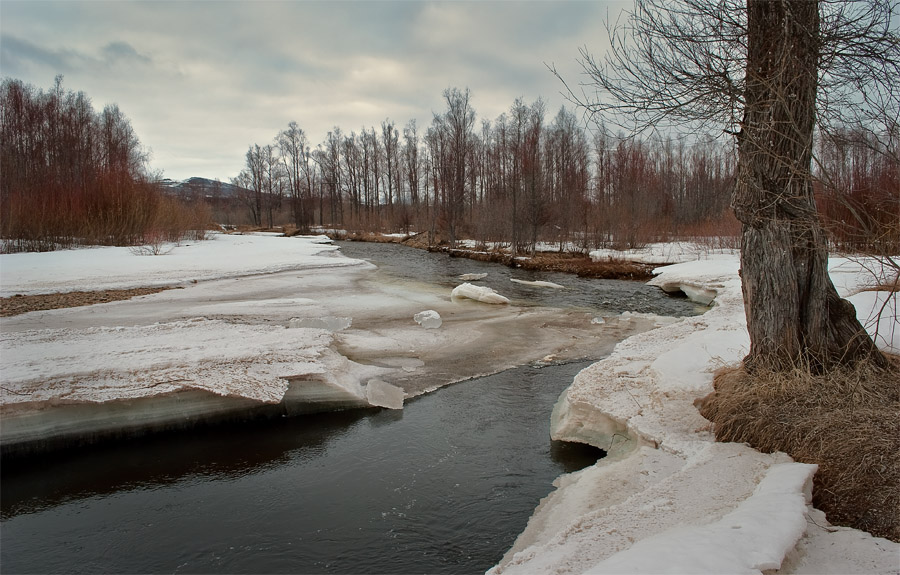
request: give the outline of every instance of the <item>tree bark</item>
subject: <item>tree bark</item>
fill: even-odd
[[[744,363],[748,369],[765,368],[781,370],[804,364],[819,372],[870,358],[883,366],[887,363],[856,317],[854,306],[839,297],[828,275],[826,237],[819,222],[812,190],[811,166],[819,52],[819,21],[818,2],[810,0],[748,0],[748,46],[744,117],[739,138],[738,178],[732,202],[736,215],[742,224],[741,273],[744,302],[752,348]]]

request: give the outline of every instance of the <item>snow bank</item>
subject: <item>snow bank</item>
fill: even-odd
[[[136,256],[128,247],[106,247],[39,253],[4,254],[0,257],[3,272],[0,276],[0,295],[6,297],[16,294],[26,295],[80,290],[84,291],[159,286],[170,286],[206,280],[246,276],[302,269],[318,269],[342,266],[370,266],[366,262],[340,257],[326,257],[322,255],[338,250],[326,236],[294,237],[290,238],[267,235],[245,235],[211,234],[210,240],[180,244],[163,256]]]
[[[469,283],[463,283],[452,290],[451,295],[451,299],[472,299],[483,303],[494,304],[509,304],[509,299],[499,294],[489,287],[476,286]]]
[[[704,259],[660,268],[652,284],[691,293],[715,294],[715,305],[702,316],[688,318],[627,338],[607,358],[583,370],[557,402],[550,422],[553,439],[586,442],[608,451],[609,456],[588,469],[558,478],[555,491],[542,501],[523,533],[491,574],[672,573],[757,573],[782,568],[781,573],[841,570],[845,572],[897,573],[900,545],[853,530],[830,527],[818,511],[808,505],[814,467],[791,462],[785,454],[764,455],[744,445],[716,443],[709,424],[694,407],[694,401],[712,391],[713,372],[721,366],[738,362],[749,350],[736,254],[711,254]],[[858,267],[836,283],[844,296],[865,278]],[[856,307],[862,322],[870,320],[868,310]],[[816,524],[806,520],[816,514]]]
[[[733,255],[738,253],[734,249],[715,248],[698,242],[669,242],[649,244],[645,247],[626,250],[618,250],[605,248],[591,251],[589,255],[593,261],[624,260],[652,264],[666,264],[681,263],[706,259],[714,256]]]
[[[191,320],[132,327],[104,327],[78,330],[50,329],[0,335],[3,363],[0,430],[6,450],[16,445],[88,435],[116,434],[143,426],[166,427],[189,419],[200,420],[227,413],[246,412],[267,405],[277,405],[286,414],[354,407],[385,406],[402,409],[402,389],[399,401],[382,388],[373,396],[364,383],[390,370],[356,364],[331,350],[332,338],[329,330],[237,324],[198,318]]]

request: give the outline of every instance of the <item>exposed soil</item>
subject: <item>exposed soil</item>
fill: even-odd
[[[173,288],[169,287],[154,287],[117,290],[87,291],[81,291],[35,295],[15,295],[10,297],[0,298],[0,317],[7,317],[30,312],[91,305],[129,299],[134,297],[156,293]]]

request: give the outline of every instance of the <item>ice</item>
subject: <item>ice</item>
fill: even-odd
[[[440,314],[436,311],[432,310],[425,310],[414,315],[414,320],[425,329],[436,329],[441,327],[442,321]]]
[[[404,400],[404,391],[400,388],[385,382],[379,379],[370,379],[366,386],[366,396],[369,403],[374,406],[383,407],[391,409],[402,409]]]
[[[466,273],[457,277],[462,281],[467,282],[472,281],[476,281],[487,277],[488,273]]]
[[[625,313],[601,329],[585,321],[585,314],[546,309],[456,305],[440,294],[402,283],[380,284],[369,281],[372,264],[342,257],[321,235],[308,238],[216,235],[214,241],[185,244],[160,257],[136,257],[125,248],[99,248],[0,256],[2,295],[163,285],[185,287],[131,300],[3,318],[0,340],[0,430],[4,445],[63,432],[92,433],[128,421],[167,426],[248,409],[279,409],[287,413],[377,405],[398,408],[405,398],[454,381],[549,357],[603,356],[614,337],[628,336],[608,357],[582,371],[557,403],[552,422],[553,438],[592,443],[610,451],[610,456],[579,472],[560,477],[494,573],[572,573],[651,570],[759,572],[780,564],[782,573],[862,572],[896,573],[900,545],[855,530],[831,527],[819,510],[800,504],[803,478],[810,470],[781,454],[762,454],[744,445],[715,443],[708,422],[700,416],[693,402],[710,391],[715,369],[741,360],[748,348],[737,254],[667,243],[628,258],[684,263],[659,268],[651,284],[716,298],[704,315],[670,321]],[[898,349],[897,293],[864,291],[872,281],[863,262],[832,257],[830,269],[837,290],[855,304],[858,316],[883,349]],[[453,296],[509,302],[495,291],[466,283],[454,289]],[[441,329],[426,329],[408,321],[424,310],[443,316]]]
[[[499,294],[489,287],[476,286],[469,283],[464,283],[452,289],[451,298],[463,298],[472,299],[483,303],[496,304],[509,304],[509,299]]]
[[[289,322],[289,328],[302,328],[321,329],[332,332],[340,331],[349,328],[352,324],[352,318],[346,317],[325,316],[320,318],[292,318]]]
[[[564,289],[565,286],[551,282],[547,281],[532,281],[510,278],[510,281],[515,283],[537,287],[541,287],[559,289]]]

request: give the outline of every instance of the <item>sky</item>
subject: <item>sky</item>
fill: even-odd
[[[303,129],[314,147],[337,125],[344,133],[379,126],[388,118],[400,129],[413,118],[422,133],[445,107],[441,94],[449,87],[471,90],[471,102],[479,119],[494,120],[520,97],[529,104],[539,97],[545,100],[548,123],[563,104],[574,110],[561,93],[565,86],[546,67],[552,64],[573,87],[583,82],[579,49],[586,48],[596,56],[608,45],[603,21],[615,18],[631,1],[377,2],[245,1],[67,1],[1,0],[0,5],[0,74],[49,90],[56,75],[63,74],[65,89],[86,92],[97,110],[115,102],[131,121],[141,142],[151,152],[150,169],[177,181],[197,176],[226,181],[240,173],[250,144],[268,144],[293,120]]]

